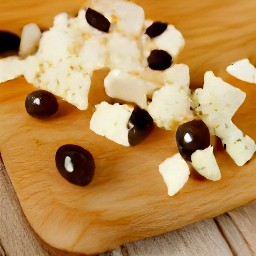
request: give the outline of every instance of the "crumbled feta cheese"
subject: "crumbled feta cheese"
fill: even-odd
[[[193,117],[192,112],[190,109],[190,104],[189,97],[188,93],[184,89],[174,85],[168,85],[168,84],[163,87],[157,91],[153,93],[152,102],[148,106],[148,111],[151,116],[158,127],[163,128],[167,130],[172,130],[176,128],[178,124],[191,120]]]
[[[118,70],[111,70],[107,76],[104,81],[104,84],[107,95],[113,98],[117,98],[126,101],[136,103],[140,107],[145,109],[147,106],[147,96],[152,95],[153,91],[157,89],[159,85],[146,80],[142,78],[135,74],[131,74]]]
[[[128,122],[132,112],[133,108],[126,105],[121,105],[117,103],[113,105],[109,104],[106,101],[96,105],[96,110],[93,115],[90,121],[90,129],[99,135],[104,136],[109,139],[115,142],[124,146],[129,146],[128,135]]]
[[[37,24],[32,23],[25,25],[22,30],[19,51],[19,56],[22,58],[24,58],[30,55],[35,53],[38,47],[41,36],[41,31]]]
[[[205,73],[204,80],[204,84],[203,89],[197,89],[195,92],[195,98],[197,102],[198,106],[196,110],[199,114],[203,114],[202,118],[208,126],[214,126],[217,121],[223,118],[227,118],[231,119],[234,114],[244,101],[246,97],[245,93],[239,89],[225,82],[220,78],[214,76],[213,72],[209,71]]]
[[[92,27],[87,21],[85,17],[86,17],[86,10],[84,9],[80,9],[78,13],[77,17],[71,18],[68,19],[67,24],[71,31],[76,31],[77,35],[82,37],[82,39],[87,39],[93,36],[106,36],[106,33]]]
[[[213,153],[213,146],[209,146],[208,148],[201,150],[196,150],[191,156],[192,165],[198,173],[202,174],[201,175],[209,180],[216,181],[221,179],[221,173],[215,157]]]
[[[166,81],[166,85],[153,93],[152,100],[148,107],[148,111],[154,120],[158,127],[163,128],[168,130],[172,130],[176,128],[178,124],[191,120],[193,118],[193,114],[190,108],[190,102],[189,79],[190,81],[188,67],[185,65],[179,64],[181,65],[175,65],[163,73]]]
[[[144,11],[142,7],[134,3],[129,1],[105,0],[98,0],[92,1],[89,5],[90,7],[103,14],[111,23],[111,32],[114,31],[118,32],[127,36],[139,36],[141,33],[143,28],[145,16]]]
[[[169,24],[165,32],[153,39],[153,41],[158,48],[166,51],[174,58],[178,57],[177,56],[181,51],[184,47],[185,43],[185,41],[182,35],[174,26]]]
[[[164,32],[158,36],[152,39],[145,35],[142,36],[142,40],[144,51],[145,57],[149,56],[150,52],[155,49],[158,49],[163,50],[167,52],[171,55],[173,59],[175,59],[185,46],[185,42],[184,38],[179,30],[176,29],[173,25],[169,24]],[[150,26],[153,22],[149,20],[146,20],[144,25],[146,28]]]
[[[64,13],[60,13],[55,16],[53,22],[53,27],[58,28],[61,30],[61,29],[66,28],[67,28],[67,27],[69,24],[69,15],[67,13],[63,12]]]
[[[179,85],[180,87],[187,88],[187,90],[189,90],[190,80],[189,68],[187,65],[183,64],[176,64],[172,66],[164,71],[163,72],[163,76],[166,83],[171,84]]]
[[[237,61],[227,67],[226,69],[229,74],[240,80],[251,83],[255,83],[256,85],[256,68],[250,63],[248,59],[244,59]]]
[[[111,69],[120,69],[120,70],[129,72],[133,71],[137,72],[143,70],[143,62],[140,49],[137,41],[117,33],[113,33],[108,39],[107,48],[108,54],[108,67]]]
[[[219,124],[217,124],[214,128],[216,136],[218,136],[222,141],[222,142],[225,146],[227,152],[235,162],[238,166],[242,166],[251,159],[255,152],[256,148],[256,146],[255,141],[245,134],[229,119],[227,120],[219,120]]]
[[[39,44],[39,48],[37,52],[37,55],[41,55],[44,60],[56,63],[57,62],[64,57],[70,55],[71,53],[71,49],[73,45],[74,39],[71,34],[68,33],[68,26],[66,26],[60,29],[56,27],[53,27],[43,33]]]
[[[202,120],[205,122],[212,134],[218,136],[226,146],[226,150],[237,165],[242,166],[252,157],[255,151],[255,142],[250,137],[246,135],[232,123],[231,119],[244,100],[245,100],[246,94],[239,89],[234,87],[233,86],[214,76],[213,72],[207,72],[205,75],[205,80],[203,89],[197,89],[195,93],[195,98],[197,102],[198,106],[196,110],[201,116]]]
[[[0,83],[8,81],[16,78],[22,76],[25,68],[24,61],[16,57],[7,57],[9,58],[0,59]]]
[[[104,36],[100,33],[95,34],[93,38],[83,34],[87,27],[80,24],[80,17],[72,18],[68,19],[67,14],[63,13],[56,16],[54,20],[54,25],[50,30],[43,33],[40,42],[39,48],[36,54],[27,58],[26,60],[26,67],[23,73],[28,82],[39,88],[47,90],[62,98],[68,102],[74,105],[79,109],[84,110],[88,108],[88,95],[91,83],[91,75],[94,70],[105,66],[106,53],[105,40]],[[83,23],[86,24],[85,18],[83,16]]]
[[[178,153],[173,156],[167,159],[159,165],[159,171],[163,178],[165,183],[166,183],[168,191],[168,195],[171,196],[175,195],[184,185],[188,180],[190,173],[190,171],[188,165],[184,159],[183,159],[179,153]]]
[[[106,38],[104,37],[98,36],[96,37],[90,37],[89,39],[85,40],[80,52],[79,57],[82,60],[86,60],[84,61],[83,62],[83,68],[88,72],[92,72],[95,70],[100,69],[106,67],[106,58],[107,54],[106,45]]]
[[[47,90],[64,99],[68,102],[76,106],[78,109],[83,110],[87,109],[88,105],[88,95],[91,83],[91,74],[88,74],[87,71],[83,67],[79,59],[75,57],[64,58],[60,60],[56,63],[49,62],[42,59],[38,56],[30,56],[32,57],[27,59],[27,63],[28,68],[24,71],[24,76],[28,82],[33,84],[36,87]]]

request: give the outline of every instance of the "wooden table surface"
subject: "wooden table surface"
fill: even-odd
[[[167,234],[139,241],[129,243],[113,250],[113,251],[100,254],[99,256],[165,256],[169,255],[176,256],[185,255],[214,256],[221,255],[225,256],[232,255],[239,255],[243,256],[252,255],[256,255],[256,201],[252,203],[224,214],[214,219],[207,219]],[[52,248],[44,243],[32,230],[23,214],[14,190],[3,164],[2,160],[0,160],[0,255],[17,256],[75,256],[75,255]]]

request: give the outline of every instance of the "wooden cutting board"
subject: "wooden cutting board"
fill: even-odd
[[[216,152],[218,162],[223,176],[221,181],[213,182],[202,180],[193,171],[186,186],[175,197],[168,197],[165,185],[158,171],[158,165],[166,158],[177,152],[174,139],[174,133],[155,128],[151,136],[138,146],[129,148],[123,147],[94,134],[89,128],[89,120],[92,113],[92,105],[105,98],[102,88],[103,74],[98,72],[94,77],[90,99],[91,105],[87,111],[81,111],[60,100],[60,111],[55,117],[45,121],[36,120],[27,115],[24,106],[24,100],[27,94],[33,90],[32,86],[27,84],[23,78],[0,85],[0,148],[3,159],[27,219],[38,235],[51,245],[64,250],[89,254],[105,251],[125,242],[166,232],[205,218],[212,217],[256,199],[256,157],[243,167],[237,167],[223,149]],[[171,22],[181,30],[186,39],[186,47],[179,61],[190,65],[192,86],[202,86],[203,74],[206,70],[212,70],[247,93],[247,99],[235,116],[234,122],[246,133],[256,140],[255,124],[256,120],[256,86],[240,82],[227,76],[225,69],[228,64],[242,58],[249,57],[252,63],[256,63],[256,4],[255,0],[241,1],[228,0],[194,1],[190,6],[186,0],[160,1],[138,0],[137,2],[145,8],[147,18]],[[40,1],[40,6],[36,0],[10,0],[0,4],[0,19],[1,29],[7,29],[19,33],[23,25],[33,21],[44,27],[49,26],[54,15],[65,10],[74,15],[82,4],[81,0],[65,1]],[[90,150],[95,157],[96,167],[95,178],[89,186],[81,188],[70,184],[60,176],[55,166],[54,156],[58,147],[67,143],[78,144]]]

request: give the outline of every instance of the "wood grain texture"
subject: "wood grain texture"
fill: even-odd
[[[251,251],[253,255],[256,255],[256,234],[255,230],[256,226],[256,216],[255,212],[256,208],[256,202],[253,202],[253,203],[247,206],[248,207],[243,207],[230,212],[229,214],[232,220],[237,228],[240,232]]]
[[[170,256],[168,255],[177,256],[198,255],[221,256],[225,255],[226,256],[233,255],[227,243],[221,234],[218,228],[213,220],[205,220],[194,224],[190,225],[185,228],[180,229],[174,232],[170,233],[157,237],[131,243],[127,244],[128,254],[130,256]]]
[[[256,199],[255,181],[256,175],[255,170],[256,158],[242,168],[238,168],[223,152],[216,154],[223,174],[223,180],[215,183],[198,180],[193,174],[184,189],[175,198],[169,198],[166,194],[166,189],[158,172],[158,165],[167,157],[171,156],[176,150],[173,133],[155,129],[151,137],[135,148],[124,148],[93,134],[88,128],[91,109],[83,113],[63,102],[60,103],[60,111],[56,118],[43,122],[30,118],[24,111],[24,97],[33,89],[22,78],[0,86],[0,148],[7,169],[25,214],[35,231],[48,243],[58,248],[76,252],[93,253],[110,249],[125,242],[166,232],[207,217],[212,217]],[[144,7],[148,18],[159,19],[173,23],[180,29],[186,38],[187,45],[179,61],[189,64],[191,68],[192,83],[196,86],[202,84],[202,75],[207,70],[214,70],[219,76],[230,62],[243,57],[249,57],[254,63],[256,56],[254,51],[256,40],[255,26],[256,18],[254,10],[255,1],[224,1],[194,1],[192,6],[185,1],[146,1],[136,1]],[[91,151],[95,157],[97,170],[95,178],[91,185],[85,188],[74,187],[61,178],[55,169],[54,158],[56,149],[64,143],[80,144]],[[50,24],[53,14],[68,6],[67,10],[76,9],[82,1],[73,1],[64,6],[62,1],[42,1],[39,8],[36,1],[32,2],[27,0],[20,1],[15,12],[10,11],[10,6],[16,6],[17,2],[13,0],[0,5],[0,12],[9,14],[0,17],[0,23],[3,29],[10,29],[14,31],[20,31],[22,23],[33,20],[44,26]],[[254,102],[255,88],[239,82],[238,86],[248,93],[246,102],[234,119],[244,131],[256,140],[256,132],[254,128],[256,106]]]
[[[227,242],[230,247],[233,255],[243,256],[247,256],[255,255],[250,248],[255,246],[256,240],[250,239],[251,244],[246,242],[243,237],[242,233],[253,234],[255,231],[255,227],[251,225],[249,219],[256,214],[255,203],[251,204],[235,210],[231,212],[234,218],[240,223],[245,223],[248,225],[243,225],[243,229],[239,231],[239,226],[236,226],[229,214],[229,213],[219,216],[216,220],[224,236],[216,229],[216,224],[211,220],[202,221],[176,231],[161,235],[156,237],[128,243],[128,244],[108,252],[100,254],[99,256],[134,256],[132,255],[147,256],[182,255],[199,256],[210,255],[214,253],[217,255],[230,255],[230,251],[227,247]],[[0,192],[1,196],[0,205],[0,256],[32,256],[36,255],[41,256],[75,256],[75,254],[68,253],[54,249],[43,243],[40,239],[31,229],[23,214],[13,188],[0,159]],[[246,215],[239,213],[247,211]]]
[[[36,256],[66,256],[68,252],[60,251],[47,245],[34,233],[26,219],[19,204],[18,199],[3,164],[1,157],[0,158],[0,215],[0,256]],[[79,256],[78,254],[74,254],[68,253],[68,256]]]
[[[223,215],[216,218],[216,220],[215,220],[223,234],[227,241],[230,247],[233,254],[236,255],[241,255],[248,256],[253,255],[253,250],[252,252],[251,247],[247,242],[239,229],[232,220],[229,214],[227,213]],[[243,216],[243,220],[241,217],[240,221],[246,222],[246,218],[247,217]],[[247,231],[250,228],[248,227]],[[251,206],[246,206],[249,207]]]

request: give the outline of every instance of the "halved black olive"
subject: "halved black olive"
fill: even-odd
[[[154,70],[158,70],[162,71],[168,68],[172,65],[172,58],[170,54],[163,50],[154,50],[152,51],[151,51],[150,55],[147,59],[149,67]]]
[[[160,35],[167,29],[168,25],[169,24],[161,22],[159,21],[155,21],[157,22],[153,22],[153,24],[147,28],[145,33],[151,38],[152,38],[156,37]]]
[[[138,144],[142,141],[149,135],[152,130],[154,126],[152,117],[149,115],[147,111],[138,107],[135,107],[133,111],[129,120],[129,127],[132,127],[129,129],[128,136],[129,145],[134,146]]]
[[[11,32],[7,31],[0,31],[0,54],[2,54],[8,52],[15,52],[15,54],[17,54],[19,50],[20,42],[20,37],[17,35]]]
[[[90,8],[88,8],[86,12],[86,19],[89,24],[93,27],[101,31],[105,32],[109,32],[110,24],[109,20],[103,15],[100,13]]]

